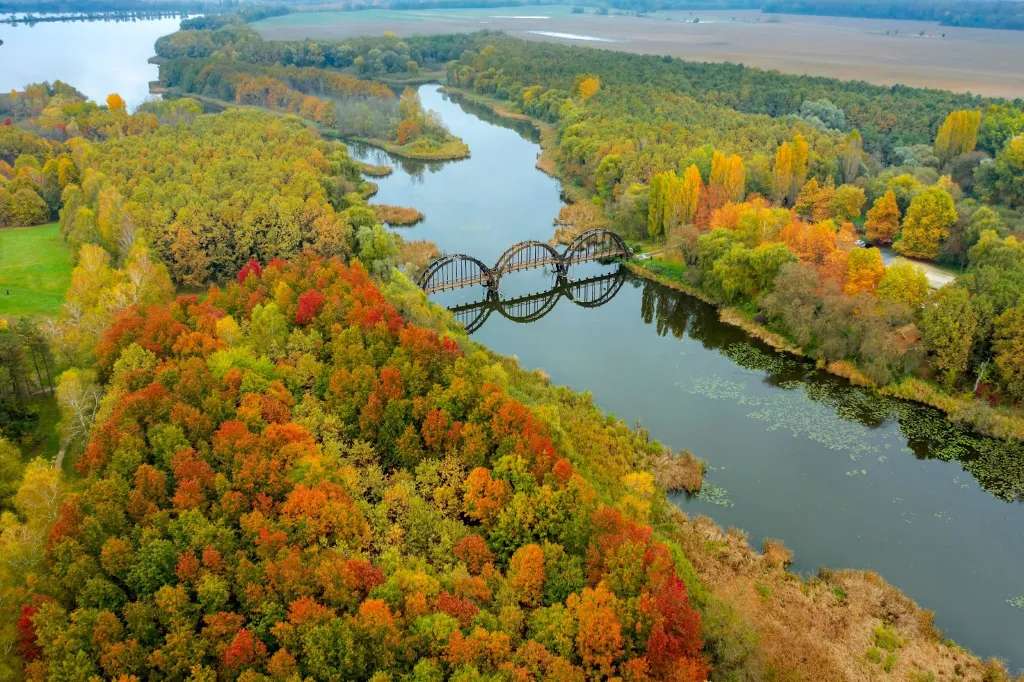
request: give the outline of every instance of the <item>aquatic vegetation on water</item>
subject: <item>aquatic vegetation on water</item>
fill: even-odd
[[[728,496],[728,491],[722,487],[705,481],[699,493],[694,498],[712,504],[723,507],[733,507],[734,503]]]
[[[785,393],[773,392],[769,395],[755,395],[746,383],[719,376],[694,377],[684,388],[692,394],[754,408],[747,416],[766,423],[769,431],[787,429],[795,436],[803,437],[832,450],[847,451],[854,462],[866,454],[907,447],[918,457],[960,463],[987,492],[1007,501],[1024,500],[1024,444],[1002,441],[980,435],[952,421],[938,410],[879,394],[873,390],[823,375],[804,361],[762,349],[750,343],[732,343],[721,349],[722,353],[747,370],[767,373],[774,386],[785,389]],[[869,440],[869,431],[892,421],[896,421],[904,440],[895,443],[891,438]],[[884,464],[888,457],[879,454],[876,459]],[[846,475],[860,475],[859,469]],[[798,389],[812,402],[804,400]]]
[[[1007,600],[1007,604],[1016,608],[1024,609],[1024,594],[1022,594]]]
[[[765,423],[768,431],[787,430],[795,436],[806,438],[831,450],[848,452],[853,460],[879,450],[878,446],[867,441],[862,425],[839,419],[829,406],[807,401],[798,393],[785,393],[773,392],[767,395],[755,395],[742,383],[716,376],[708,377],[695,377],[685,391],[712,399],[728,401],[743,406],[753,408],[746,416]],[[789,386],[804,385],[803,382],[789,382]]]
[[[748,343],[732,343],[721,350],[722,354],[745,368],[767,372],[771,374],[780,374],[784,372],[806,372],[807,364],[786,355],[776,352],[767,351]]]

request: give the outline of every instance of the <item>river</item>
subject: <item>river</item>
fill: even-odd
[[[1018,669],[1024,665],[1024,611],[1016,600],[1024,591],[1024,504],[1024,451],[962,431],[933,410],[884,398],[817,371],[811,365],[773,352],[738,329],[719,322],[715,309],[691,297],[627,274],[619,293],[601,307],[585,308],[562,297],[548,314],[526,325],[493,312],[472,337],[497,352],[517,356],[525,367],[543,369],[557,383],[591,393],[602,409],[649,430],[653,437],[675,449],[688,448],[710,464],[705,492],[694,500],[679,495],[675,501],[690,514],[706,514],[722,525],[744,528],[756,547],[767,537],[782,538],[795,554],[794,570],[809,574],[823,566],[873,569],[936,614],[936,623],[948,636],[983,656],[999,656]],[[514,129],[478,107],[447,98],[436,86],[423,86],[420,96],[471,149],[470,159],[442,164],[403,162],[376,150],[354,149],[362,160],[390,163],[396,172],[380,180],[376,202],[417,207],[427,216],[418,226],[400,231],[409,238],[433,240],[444,252],[463,252],[489,263],[516,240],[551,238],[552,221],[561,205],[558,182],[533,167],[539,150],[535,136],[521,126]],[[546,289],[551,275],[518,273],[514,282],[501,281],[506,298]],[[437,297],[446,306],[479,298],[479,291]]]
[[[1017,669],[1024,667],[1024,533],[1024,451],[973,436],[953,426],[932,410],[881,398],[772,351],[717,319],[716,311],[696,299],[637,278],[590,265],[572,276],[605,275],[602,292],[608,302],[594,308],[575,304],[563,290],[538,309],[532,324],[517,323],[494,310],[473,337],[498,352],[517,356],[526,367],[544,369],[555,382],[591,393],[601,408],[648,429],[655,438],[675,449],[689,448],[710,464],[706,486],[700,498],[675,500],[690,514],[707,514],[723,525],[744,528],[758,547],[765,537],[782,538],[795,553],[795,569],[808,574],[823,566],[873,569],[935,613],[945,634],[983,656],[1000,656]],[[434,85],[421,88],[423,103],[470,145],[471,158],[454,163],[403,163],[374,150],[355,150],[362,159],[389,162],[396,171],[379,182],[378,202],[419,207],[427,219],[402,233],[410,238],[433,240],[448,252],[465,252],[491,263],[513,241],[549,238],[561,201],[559,183],[533,167],[539,148],[530,128],[499,121],[485,111],[449,100]],[[156,37],[174,30],[178,22],[166,20],[56,24],[0,28],[0,88],[19,87],[30,81],[64,79],[98,101],[114,90],[134,105],[145,99],[156,68],[146,62]],[[512,297],[546,289],[553,279],[541,273],[520,273],[502,282],[502,293]],[[468,302],[479,292],[462,292],[443,303]]]

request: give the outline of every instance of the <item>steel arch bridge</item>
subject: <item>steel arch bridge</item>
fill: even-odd
[[[501,254],[493,267],[489,267],[477,258],[464,254],[455,254],[440,256],[431,262],[417,280],[418,285],[428,294],[477,285],[481,285],[497,295],[501,279],[506,274],[535,268],[552,267],[560,279],[564,279],[572,265],[596,261],[609,261],[628,257],[632,254],[623,239],[614,232],[601,229],[592,229],[582,233],[573,239],[561,253],[547,243],[531,240],[516,243]]]
[[[612,300],[622,287],[625,280],[625,271],[621,267],[613,272],[578,280],[559,278],[555,286],[546,291],[504,299],[489,289],[485,300],[450,307],[449,310],[470,334],[480,329],[492,313],[496,312],[507,319],[517,323],[530,323],[540,319],[552,311],[563,297],[582,307],[596,308]]]

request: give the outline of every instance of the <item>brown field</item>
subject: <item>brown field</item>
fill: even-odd
[[[358,35],[378,35],[388,31],[403,35],[498,30],[520,37],[649,54],[668,54],[696,61],[730,61],[787,72],[863,80],[884,85],[897,83],[1024,99],[1024,32],[944,27],[926,22],[762,14],[758,11],[661,12],[646,17],[574,15],[562,6],[528,6],[502,9],[334,12],[303,13],[271,18],[254,25],[268,39],[343,38]]]

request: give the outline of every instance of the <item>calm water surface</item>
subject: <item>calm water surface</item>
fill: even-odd
[[[493,313],[473,338],[499,352],[517,356],[526,367],[545,369],[555,382],[591,392],[599,406],[650,431],[655,438],[674,448],[689,448],[709,462],[708,484],[700,499],[676,499],[687,512],[707,514],[723,525],[745,528],[756,546],[766,537],[780,537],[795,551],[795,569],[810,573],[822,566],[874,569],[936,614],[937,623],[950,637],[982,655],[1006,658],[1014,668],[1024,667],[1024,609],[1011,603],[1024,592],[1024,505],[1024,451],[972,436],[951,425],[934,411],[878,397],[769,350],[736,329],[720,323],[714,310],[701,301],[629,276],[616,297],[599,308],[582,308],[563,298],[544,318],[522,325]],[[435,241],[446,252],[465,252],[489,263],[516,240],[550,238],[560,202],[558,183],[533,168],[539,148],[529,133],[504,127],[476,108],[447,99],[435,86],[425,86],[420,95],[471,148],[471,159],[434,166],[390,160],[396,173],[381,179],[377,202],[419,207],[427,220],[402,234]],[[545,290],[551,275],[522,273],[503,295]],[[389,162],[378,150],[354,150],[364,160]],[[440,301],[449,304],[479,297],[479,292],[463,292]]]
[[[157,38],[176,31],[180,22],[178,18],[153,19],[117,21],[51,22],[18,25],[0,24],[0,92],[23,88],[28,83],[61,80],[74,86],[94,101],[101,102],[112,92],[118,92],[132,109],[148,97],[148,83],[158,78],[157,66],[146,62],[154,53],[153,45]]]

